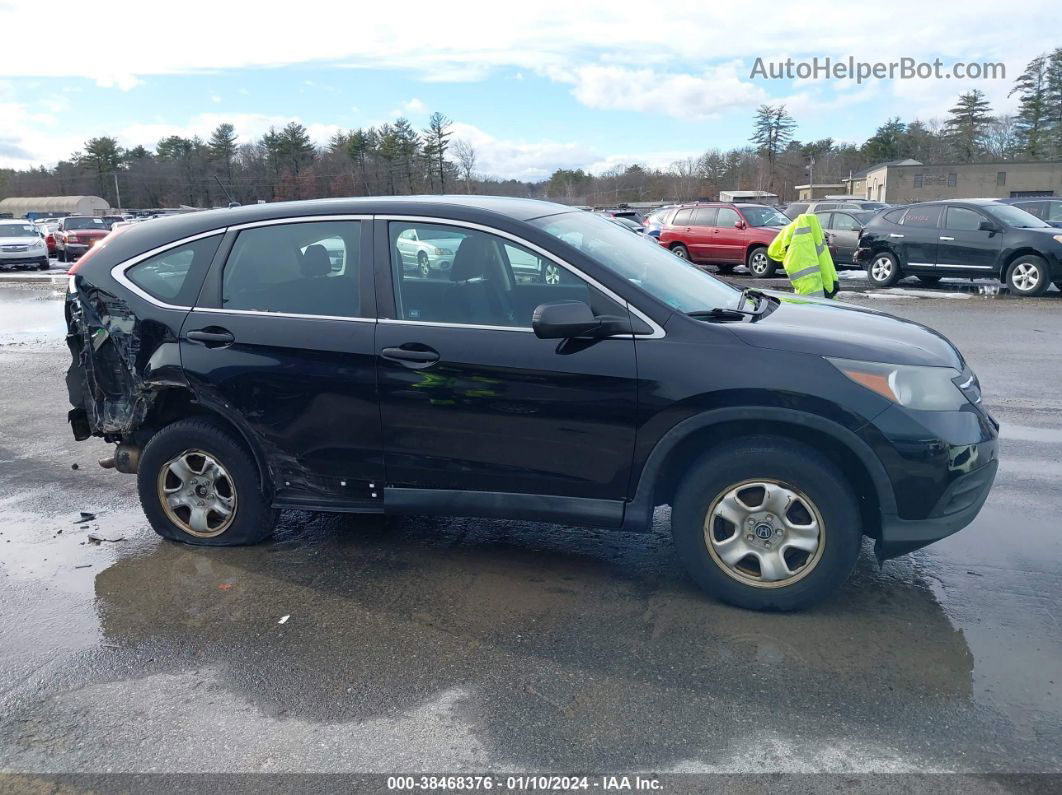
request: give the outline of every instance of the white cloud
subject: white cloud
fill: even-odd
[[[572,95],[583,104],[596,109],[654,112],[684,119],[701,119],[714,116],[725,110],[736,107],[752,107],[767,100],[769,94],[761,87],[739,77],[737,64],[730,63],[705,70],[698,74],[659,72],[655,69],[597,65],[580,67],[570,74],[557,77],[574,85]]]
[[[473,146],[477,154],[477,172],[506,179],[535,180],[546,178],[557,168],[585,168],[591,163],[599,159],[599,155],[584,145],[572,142],[547,141],[519,141],[500,139],[473,125],[455,121],[453,125],[453,141],[462,140]]]

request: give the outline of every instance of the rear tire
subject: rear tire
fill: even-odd
[[[850,575],[862,546],[861,523],[857,500],[844,476],[830,461],[810,447],[791,440],[765,436],[739,439],[707,454],[694,464],[680,485],[673,502],[672,533],[680,560],[694,580],[708,593],[728,603],[748,609],[788,611],[802,609],[834,593]],[[750,506],[761,505],[767,510],[745,511]],[[729,541],[738,541],[738,546],[727,547]],[[734,516],[735,523],[719,515]]]
[[[1006,275],[1007,284],[1012,294],[1028,297],[1042,296],[1050,283],[1048,266],[1044,259],[1035,255],[1025,255],[1016,259],[1008,268]]]
[[[776,272],[778,263],[767,256],[767,247],[763,246],[759,246],[751,249],[747,255],[746,264],[753,276],[757,278],[770,278],[774,276]]]
[[[164,428],[153,436],[144,448],[137,474],[139,496],[144,511],[154,530],[163,537],[188,544],[210,546],[231,546],[257,543],[269,537],[274,529],[276,513],[262,492],[257,465],[252,455],[226,429],[207,419],[184,419]]]
[[[689,252],[686,246],[681,244],[677,244],[671,247],[672,253],[681,259],[688,261],[691,260]]]
[[[897,259],[893,254],[886,252],[880,252],[872,255],[870,262],[867,267],[867,281],[870,286],[882,288],[888,287],[896,283],[902,276]]]

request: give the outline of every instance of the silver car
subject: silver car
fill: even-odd
[[[414,268],[421,278],[428,278],[433,271],[448,271],[452,265],[455,252],[463,236],[456,235],[448,236],[445,230],[408,228],[398,236],[396,247],[404,269]]]
[[[29,221],[0,220],[0,268],[33,268],[46,271],[49,267],[47,243],[40,227]]]
[[[826,235],[835,264],[841,267],[851,266],[862,267],[854,263],[855,252],[858,247],[859,236],[867,222],[877,213],[873,211],[847,210],[835,210],[815,212]]]

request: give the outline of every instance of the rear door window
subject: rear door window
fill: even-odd
[[[360,221],[321,221],[269,225],[241,230],[227,259],[222,280],[222,305],[223,309],[337,317],[362,317],[359,284],[361,272],[359,257],[362,225]]]
[[[162,302],[178,306],[193,306],[205,274],[219,246],[223,235],[219,234],[174,247],[140,262],[125,271],[125,277],[144,292]]]
[[[850,214],[839,212],[832,213],[832,229],[843,231],[854,231],[860,228],[860,224]]]
[[[903,220],[904,227],[925,228],[936,228],[942,212],[942,207],[938,205],[931,206],[917,207],[909,208],[906,215]]]
[[[715,226],[718,212],[718,208],[710,207],[695,208],[692,215],[691,226],[710,227]]]
[[[692,209],[686,208],[688,209],[680,209],[676,214],[672,221],[672,225],[679,226],[687,226],[691,225]]]

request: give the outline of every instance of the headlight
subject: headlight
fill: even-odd
[[[911,409],[939,411],[957,410],[970,402],[957,383],[960,372],[950,367],[914,366],[859,361],[826,357],[829,361],[851,380],[892,401]]]

